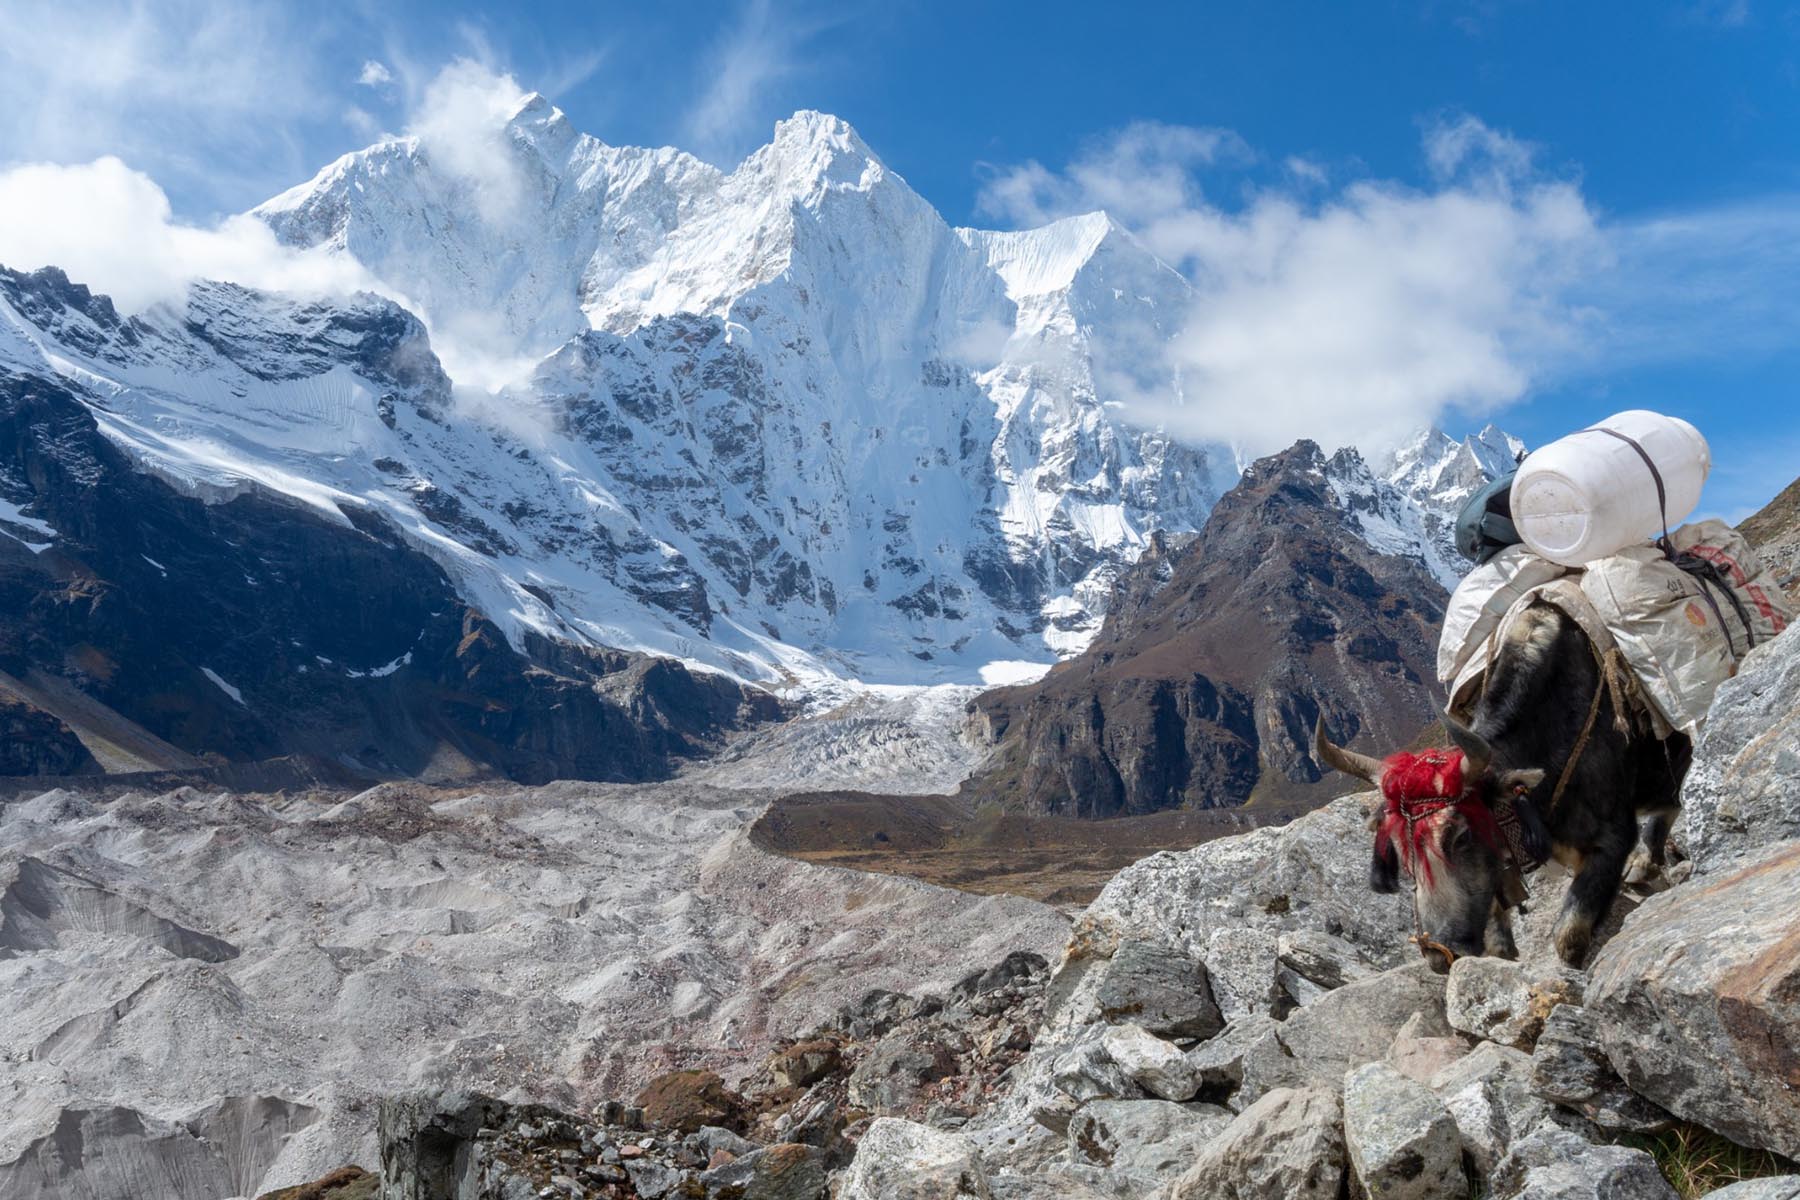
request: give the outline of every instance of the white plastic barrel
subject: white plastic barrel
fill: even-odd
[[[1561,438],[1531,453],[1518,468],[1510,493],[1513,522],[1528,549],[1549,560],[1572,568],[1609,556],[1661,532],[1665,515],[1659,508],[1657,486],[1650,470],[1633,446],[1603,431],[1612,430],[1636,441],[1655,464],[1666,492],[1666,521],[1671,529],[1696,509],[1711,466],[1710,449],[1701,432],[1685,420],[1644,410],[1627,410],[1584,430]]]

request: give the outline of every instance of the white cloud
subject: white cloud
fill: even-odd
[[[1203,204],[1196,172],[1221,161],[1247,161],[1250,152],[1240,138],[1228,130],[1179,126],[1141,120],[1109,137],[1090,141],[1064,171],[1054,173],[1035,160],[1004,170],[990,170],[976,201],[979,212],[1027,227],[1101,208],[1127,225],[1141,226]]]
[[[358,84],[370,87],[380,87],[393,82],[393,75],[387,66],[379,60],[370,59],[364,62],[358,78]]]
[[[1028,222],[1103,207],[1191,281],[1197,298],[1179,333],[1163,345],[1165,377],[1177,382],[1158,389],[1109,378],[1117,400],[1136,416],[1198,440],[1227,442],[1260,454],[1309,436],[1325,444],[1379,444],[1439,418],[1447,408],[1486,411],[1519,398],[1548,365],[1569,358],[1593,318],[1573,299],[1574,285],[1609,260],[1610,250],[1577,186],[1536,172],[1529,148],[1469,118],[1429,129],[1423,149],[1434,186],[1426,190],[1363,180],[1320,196],[1321,174],[1287,165],[1287,187],[1257,192],[1230,212],[1206,200],[1195,173],[1223,162],[1246,162],[1250,153],[1228,132],[1139,125],[1087,151],[1062,173],[1031,163],[988,181],[983,206]]]
[[[511,75],[498,72],[472,59],[459,58],[439,72],[426,87],[406,131],[418,138],[434,165],[467,183],[479,213],[491,224],[500,224],[515,218],[527,184],[507,134],[507,122],[517,114],[527,94]]]
[[[818,62],[805,53],[816,37],[848,18],[843,11],[827,17],[792,8],[778,12],[771,0],[746,0],[735,23],[724,31],[701,68],[707,83],[684,119],[684,148],[719,165],[728,167],[767,130],[776,114],[766,110],[778,85]]]
[[[177,192],[202,192],[210,204],[229,209],[254,203],[314,167],[298,151],[302,130],[335,127],[342,107],[320,69],[321,47],[336,27],[333,15],[316,7],[301,20],[289,9],[263,4],[221,4],[192,0],[8,0],[0,16],[0,161],[86,162],[105,154],[116,154],[151,172]]]
[[[353,262],[318,251],[299,251],[280,245],[262,221],[239,215],[207,228],[174,221],[168,197],[152,179],[111,156],[83,165],[28,164],[0,171],[0,263],[21,270],[57,265],[74,280],[110,296],[121,309],[135,313],[160,302],[179,302],[193,279],[222,279],[264,289],[319,294],[374,288],[374,281]]]

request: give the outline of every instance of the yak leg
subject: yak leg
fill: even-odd
[[[1642,820],[1639,827],[1639,841],[1627,861],[1623,878],[1626,883],[1641,884],[1660,872],[1665,864],[1665,847],[1672,823],[1679,810],[1678,806],[1654,810]]]
[[[1591,945],[1594,931],[1605,919],[1618,893],[1626,862],[1634,843],[1635,827],[1635,822],[1612,832],[1582,857],[1565,899],[1555,932],[1555,944],[1559,957],[1570,966],[1579,967]]]
[[[1495,900],[1484,936],[1484,951],[1487,956],[1516,960],[1518,954],[1513,934],[1510,912],[1501,901]]]

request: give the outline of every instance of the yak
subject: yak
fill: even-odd
[[[1320,762],[1383,789],[1369,883],[1376,892],[1398,892],[1402,861],[1410,874],[1422,953],[1443,952],[1444,967],[1456,955],[1516,957],[1509,908],[1519,897],[1516,873],[1553,856],[1574,874],[1555,927],[1554,944],[1562,961],[1579,967],[1628,874],[1635,882],[1663,866],[1666,841],[1691,753],[1689,738],[1678,732],[1661,739],[1579,623],[1557,606],[1538,600],[1527,605],[1500,638],[1481,689],[1461,721],[1446,712],[1442,721],[1456,754],[1394,755],[1386,761],[1340,748],[1326,739],[1322,716],[1314,737]],[[1497,818],[1516,823],[1516,838],[1504,837]]]

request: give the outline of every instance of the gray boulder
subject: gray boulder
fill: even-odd
[[[1205,965],[1200,960],[1164,944],[1130,939],[1119,946],[1105,966],[1095,997],[1100,1017],[1110,1022],[1132,1022],[1159,1036],[1210,1038],[1223,1028],[1224,1020],[1214,999]]]
[[[1069,1123],[1069,1154],[1073,1161],[1155,1182],[1174,1178],[1193,1163],[1201,1151],[1233,1120],[1233,1113],[1220,1107],[1201,1104],[1184,1105],[1161,1100],[1097,1101],[1083,1107]]]
[[[1366,955],[1351,942],[1320,930],[1303,928],[1282,932],[1277,939],[1277,957],[1280,964],[1296,976],[1325,990],[1331,990],[1366,977],[1374,971]]]
[[[1570,1131],[1548,1123],[1521,1137],[1494,1171],[1488,1194],[1491,1200],[1677,1200],[1677,1194],[1663,1177],[1650,1154],[1621,1145],[1596,1145]]]
[[[1385,1060],[1408,1078],[1426,1085],[1444,1068],[1467,1055],[1472,1047],[1462,1037],[1433,1035],[1427,1031],[1433,1026],[1423,1013],[1415,1013],[1398,1029]]]
[[[1746,867],[1709,874],[1646,901],[1599,954],[1591,969],[1587,994],[1608,1059],[1632,1090],[1676,1114],[1742,1144],[1800,1156],[1800,937],[1796,937],[1796,897],[1800,895],[1800,842],[1789,842]]]
[[[918,1098],[926,1085],[954,1074],[958,1068],[955,1056],[945,1047],[934,1042],[915,1042],[894,1035],[880,1042],[856,1066],[848,1081],[847,1094],[852,1104],[878,1114],[889,1114],[904,1110]]]
[[[1716,1190],[1708,1194],[1706,1200],[1800,1200],[1800,1175],[1787,1175],[1738,1182]]]
[[[1433,1200],[1466,1192],[1459,1130],[1446,1108],[1430,1090],[1383,1063],[1371,1063],[1349,1070],[1343,1084],[1343,1110],[1346,1142],[1353,1173],[1367,1195],[1388,1200]]]
[[[1717,872],[1778,842],[1800,838],[1800,636],[1789,631],[1748,655],[1735,677],[1720,685],[1683,788],[1684,846],[1702,876]]]
[[[1222,928],[1214,931],[1208,941],[1205,958],[1215,1000],[1225,1019],[1234,1020],[1246,1016],[1275,1014],[1280,1006],[1280,988],[1278,976],[1277,938],[1272,932],[1248,928]]]
[[[1456,1123],[1464,1149],[1480,1177],[1487,1178],[1514,1142],[1539,1125],[1556,1120],[1556,1110],[1533,1090],[1531,1078],[1532,1058],[1520,1051],[1493,1043],[1483,1043],[1469,1054],[1444,1069],[1431,1082],[1431,1089],[1438,1095]],[[1578,1118],[1566,1117],[1566,1124],[1578,1126]]]
[[[1195,1068],[1199,1099],[1228,1104],[1236,1110],[1244,1106],[1234,1100],[1244,1079],[1244,1059],[1253,1048],[1272,1038],[1280,1023],[1265,1015],[1255,1015],[1231,1022],[1222,1033],[1196,1046],[1187,1052],[1188,1062]]]
[[[1455,1028],[1485,1040],[1499,1041],[1516,1047],[1519,1041],[1516,1025],[1529,1006],[1529,996],[1523,970],[1519,962],[1487,957],[1465,957],[1456,960],[1449,969],[1445,997],[1446,1020]]]
[[[1169,1200],[1337,1200],[1344,1182],[1346,1159],[1339,1098],[1333,1088],[1281,1089],[1261,1098],[1230,1122],[1188,1171],[1178,1178],[1167,1193]]]
[[[1214,932],[1223,929],[1263,930],[1273,934],[1300,929],[1318,930],[1346,940],[1366,954],[1374,966],[1393,966],[1417,956],[1406,940],[1412,929],[1408,898],[1371,894],[1366,881],[1370,840],[1365,813],[1373,794],[1344,797],[1287,824],[1205,843],[1186,851],[1153,855],[1119,872],[1076,923],[1075,939],[1097,942],[1126,935],[1166,942],[1214,965],[1206,952]],[[1214,973],[1215,999],[1221,988]]]
[[[1421,1032],[1431,1036],[1448,1036],[1451,1031],[1443,1017],[1444,978],[1432,973],[1428,964],[1416,960],[1413,964],[1383,972],[1336,989],[1269,1028],[1265,1036],[1245,1049],[1239,1100],[1246,1105],[1278,1088],[1321,1086],[1337,1091],[1348,1068],[1385,1059],[1398,1031],[1416,1014],[1421,1014]]]
[[[467,1155],[481,1129],[498,1126],[512,1109],[510,1105],[484,1094],[455,1092],[441,1093],[422,1092],[382,1098],[378,1114],[378,1132],[381,1148],[382,1195],[393,1200],[435,1200],[456,1194],[459,1177],[465,1172]]]
[[[826,1194],[826,1171],[824,1157],[814,1146],[794,1143],[780,1143],[758,1149],[700,1174],[698,1178],[707,1195],[731,1196],[746,1200],[817,1200]],[[649,1195],[637,1181],[636,1171],[631,1176],[641,1195]]]
[[[1169,1101],[1185,1101],[1193,1098],[1199,1089],[1199,1072],[1178,1048],[1135,1025],[1121,1025],[1108,1030],[1101,1040],[1102,1048],[1133,1082],[1153,1095]]]
[[[1669,1113],[1630,1091],[1614,1070],[1602,1047],[1598,1018],[1588,1009],[1573,1005],[1560,1005],[1550,1013],[1534,1047],[1531,1071],[1532,1084],[1538,1094],[1562,1106],[1578,1111],[1604,1130],[1613,1133],[1650,1133],[1665,1130],[1673,1123]]]
[[[968,1137],[895,1118],[878,1118],[867,1128],[858,1144],[856,1154],[843,1176],[839,1200],[992,1200],[988,1180],[978,1151]]]

